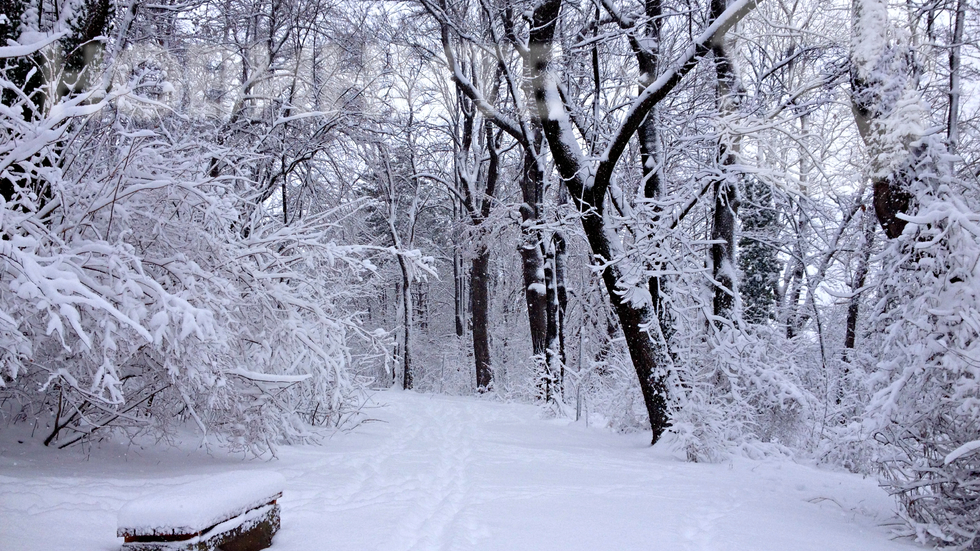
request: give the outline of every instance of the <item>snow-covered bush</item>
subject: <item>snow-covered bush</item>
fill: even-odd
[[[22,33],[36,42],[0,50],[0,83],[7,98],[0,113],[0,181],[5,185],[0,207],[0,389],[6,415],[46,424],[47,442],[68,445],[121,428],[164,434],[175,423],[192,420],[205,433],[234,448],[263,454],[277,443],[305,437],[311,424],[321,424],[336,413],[352,389],[349,338],[374,339],[362,331],[347,303],[364,290],[363,276],[374,268],[367,258],[382,248],[337,244],[341,232],[336,220],[359,208],[354,204],[333,209],[321,204],[315,212],[284,223],[255,189],[251,167],[262,164],[254,148],[237,150],[220,145],[221,121],[185,118],[135,85],[116,84],[110,93],[104,83],[58,95],[49,94],[60,81],[27,83],[19,72],[25,55],[48,55],[60,32],[56,23],[49,32]],[[156,91],[167,90],[166,82],[152,82]]]
[[[941,144],[933,135],[911,144],[913,155],[905,169],[915,172],[913,183],[918,208],[903,233],[884,254],[884,276],[879,285],[880,299],[873,322],[877,336],[878,364],[871,381],[874,392],[865,429],[882,445],[877,460],[886,478],[886,487],[902,501],[905,517],[919,539],[963,549],[977,549],[980,542],[980,342],[980,216],[952,191]]]
[[[817,401],[805,388],[799,378],[800,368],[780,345],[784,343],[773,329],[754,325],[752,329],[731,327],[709,332],[709,336],[678,338],[676,344],[676,409],[672,417],[672,431],[678,435],[677,443],[692,461],[718,461],[733,453],[756,457],[772,453],[785,453],[802,445],[812,419]]]

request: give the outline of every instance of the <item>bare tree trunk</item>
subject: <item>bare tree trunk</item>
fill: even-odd
[[[643,181],[644,197],[648,199],[660,198],[664,192],[661,177],[661,163],[657,124],[657,108],[653,106],[638,130],[638,139],[640,147],[640,156]],[[660,47],[663,21],[661,0],[646,0],[645,5],[647,42],[650,46],[644,48],[637,44],[633,45],[641,75],[640,90],[652,84],[659,72]],[[593,78],[599,79],[597,66]]]
[[[714,207],[712,228],[711,263],[715,288],[713,303],[713,312],[715,316],[729,320],[734,320],[736,300],[735,236],[737,211],[739,202],[736,176],[729,171],[736,163],[740,145],[738,137],[727,137],[723,131],[719,141],[717,162],[720,174],[713,184],[714,194]],[[726,54],[723,37],[712,44],[716,75],[716,100],[721,117],[732,115],[739,106],[743,92],[732,60]],[[726,8],[726,0],[711,0],[711,17],[716,20]]]
[[[662,154],[659,141],[657,122],[657,107],[653,106],[639,128],[637,134],[640,150],[641,172],[643,176],[643,195],[645,199],[661,199],[665,191],[662,170]],[[643,48],[637,43],[632,44],[641,74],[639,91],[653,83],[659,72],[663,19],[663,8],[661,0],[645,0],[644,7],[647,20],[646,26],[647,36],[646,44]],[[656,312],[665,345],[669,347],[670,337],[673,333],[673,323],[671,315],[666,309],[664,298],[664,281],[659,277],[652,277],[647,281],[653,307]],[[597,65],[594,69],[594,79],[599,80]],[[657,213],[658,218],[661,210],[659,206],[653,206]],[[654,269],[661,269],[658,264]],[[597,56],[596,50],[593,57]]]
[[[785,325],[786,339],[791,339],[797,334],[800,301],[805,274],[806,259],[802,232],[806,222],[801,206],[798,205],[799,214],[795,228],[796,238],[793,248],[794,254],[790,261],[784,281],[783,298],[781,302],[783,312],[781,317]]]
[[[535,103],[557,167],[582,217],[581,222],[594,258],[603,263],[601,274],[609,299],[619,319],[638,378],[652,429],[652,442],[658,441],[668,424],[667,411],[668,379],[670,359],[652,304],[638,304],[624,300],[618,286],[622,274],[618,265],[604,262],[613,258],[612,246],[603,215],[605,194],[611,174],[602,176],[602,182],[594,181],[587,187],[582,180],[586,168],[580,165],[581,159],[571,148],[569,128],[562,126],[562,120],[553,117],[553,108],[548,105],[548,95],[558,95],[553,83],[548,82],[547,68],[550,61],[552,39],[561,7],[561,0],[546,0],[534,12],[531,34],[530,50]]]
[[[949,87],[949,106],[947,127],[948,145],[950,154],[956,155],[959,141],[958,122],[959,115],[960,81],[961,47],[963,38],[966,4],[966,0],[957,0],[957,5],[954,23],[953,37],[949,55],[950,80]]]
[[[529,239],[535,232],[533,226],[540,214],[538,204],[543,193],[543,169],[539,164],[542,135],[546,138],[556,168],[581,216],[581,222],[611,302],[619,318],[647,407],[654,442],[658,441],[668,424],[667,397],[671,361],[654,304],[645,298],[625,300],[619,285],[623,282],[621,265],[610,260],[637,261],[623,254],[623,246],[613,228],[607,226],[603,213],[605,200],[615,169],[629,142],[654,107],[666,98],[733,25],[755,8],[756,0],[737,0],[733,7],[702,31],[669,67],[634,99],[623,120],[611,134],[604,153],[598,156],[585,156],[568,118],[569,107],[549,69],[563,0],[544,0],[535,6],[530,15],[527,44],[514,31],[515,10],[504,9],[502,23],[507,39],[524,59],[526,96],[532,99],[532,124],[515,121],[484,98],[462,72],[450,45],[449,35],[453,28],[447,18],[447,2],[443,0],[439,6],[424,3],[429,13],[441,23],[442,40],[447,62],[458,85],[466,91],[486,117],[521,144],[525,152],[523,185],[524,199],[521,209],[525,239],[521,248],[529,317],[535,352],[544,350],[543,342],[547,335],[547,313],[542,304],[546,291],[539,235]],[[489,31],[499,46],[504,43],[490,24]],[[616,8],[604,3],[611,15],[617,13]],[[530,197],[531,183],[537,192]]]
[[[411,284],[412,278],[411,267],[404,255],[398,253],[397,257],[401,275],[400,284],[402,296],[401,304],[402,314],[402,339],[403,389],[412,389],[414,382],[414,377],[412,365],[412,325],[413,321],[412,288]],[[387,150],[379,143],[378,148],[379,157],[384,171],[384,177],[381,182],[381,195],[386,198],[388,208],[386,224],[390,239],[396,250],[400,252],[405,251],[396,223],[398,212],[395,181]],[[414,214],[417,208],[417,189],[416,196],[413,201],[409,218],[412,226]],[[407,246],[413,245],[411,237]]]
[[[865,284],[874,243],[875,233],[875,228],[871,213],[862,206],[862,210],[865,210],[862,220],[863,228],[863,241],[859,250],[858,264],[855,270],[854,277],[851,287],[851,295],[849,302],[845,327],[844,350],[842,354],[842,360],[846,364],[850,362],[849,353],[855,348],[860,305],[861,291]],[[845,364],[845,376],[849,370]]]
[[[547,347],[547,286],[545,275],[542,236],[540,230],[532,226],[538,223],[544,187],[544,175],[537,159],[543,142],[542,134],[535,128],[535,144],[530,147],[537,151],[530,151],[526,147],[524,153],[524,166],[521,184],[523,201],[520,210],[522,217],[522,238],[520,249],[525,295],[533,354],[537,357],[537,362],[544,363]]]
[[[492,386],[492,374],[489,331],[489,269],[490,251],[485,247],[481,247],[471,265],[473,340],[477,388],[478,392],[485,392]]]
[[[555,250],[553,244],[547,247],[545,258],[546,304],[547,321],[546,340],[546,368],[541,381],[541,385],[544,390],[544,400],[561,399],[559,372],[561,368],[558,353],[559,323],[559,304],[558,300],[555,270]]]
[[[555,282],[558,304],[558,321],[559,357],[561,363],[560,384],[563,388],[564,378],[564,369],[567,362],[565,343],[565,316],[567,309],[568,300],[566,283],[567,265],[567,243],[562,233],[556,232],[553,237],[555,252]]]
[[[469,216],[474,229],[478,232],[484,221],[489,217],[499,175],[499,161],[498,142],[492,122],[484,120],[481,127],[476,127],[477,113],[470,99],[458,85],[460,111],[463,121],[462,135],[456,157],[456,181],[463,205]],[[477,392],[485,392],[492,387],[492,370],[490,344],[490,275],[489,270],[490,250],[481,240],[477,246],[476,255],[471,264],[470,280],[473,344]],[[489,159],[486,169],[481,171],[482,152],[473,152],[474,143],[484,143]],[[499,84],[501,73],[498,68],[494,83]],[[467,165],[472,162],[475,167],[471,170]]]
[[[453,256],[454,282],[454,298],[455,320],[455,328],[456,336],[460,338],[464,337],[465,331],[464,319],[465,313],[465,289],[464,276],[462,266],[462,260],[460,251],[456,249]]]
[[[402,290],[402,308],[404,311],[402,328],[403,332],[402,360],[403,368],[403,389],[408,390],[412,389],[414,385],[414,375],[412,361],[412,347],[411,340],[412,336],[413,314],[411,278],[408,263],[403,256],[399,255],[398,257],[402,278],[401,282]]]
[[[786,318],[785,322],[786,328],[786,338],[791,339],[795,337],[797,333],[798,315],[799,304],[802,293],[802,287],[805,274],[803,260],[799,258],[794,258],[792,266],[791,278],[789,282],[790,287],[785,304]],[[798,255],[802,255],[802,250],[796,249]]]
[[[492,384],[492,369],[490,347],[489,283],[490,278],[489,269],[490,251],[485,245],[481,245],[472,263],[471,279],[472,297],[473,341],[477,386],[478,392],[484,392],[490,389]],[[479,227],[490,214],[491,204],[497,183],[499,170],[499,158],[494,138],[493,125],[489,122],[484,122],[484,132],[486,144],[489,155],[489,162],[486,173],[486,183],[484,189],[484,197],[478,200],[471,198],[474,210],[472,214],[474,226]]]
[[[915,170],[898,170],[884,175],[882,163],[886,162],[884,132],[880,125],[896,108],[899,94],[894,93],[896,88],[904,87],[904,73],[900,71],[889,73],[877,67],[877,57],[895,55],[884,34],[887,18],[887,6],[883,0],[853,0],[853,40],[851,56],[851,98],[852,110],[860,135],[868,148],[872,171],[875,175],[872,179],[874,194],[873,203],[878,220],[888,238],[893,239],[901,235],[908,222],[898,215],[909,213],[913,205],[913,198],[908,187],[915,174]],[[920,153],[911,149],[908,154],[913,158]]]
[[[465,334],[464,315],[465,317],[465,290],[463,261],[460,246],[458,240],[453,249],[453,257],[454,301],[455,333],[458,338],[462,338]],[[461,220],[464,215],[461,211],[460,201],[454,196],[452,202],[454,220]],[[460,189],[458,169],[454,171],[456,190]],[[456,155],[454,159],[458,158],[459,151],[456,151]]]
[[[522,218],[521,230],[522,236],[519,250],[522,260],[522,275],[533,353],[540,366],[544,364],[547,328],[546,291],[541,230],[535,227],[540,218],[545,178],[544,169],[539,161],[544,140],[539,123],[534,118],[513,120],[496,110],[497,86],[490,87],[490,95],[485,96],[476,84],[476,79],[467,75],[464,64],[460,63],[451,44],[451,33],[456,31],[446,16],[450,11],[448,0],[439,0],[439,4],[423,1],[423,5],[439,23],[442,43],[447,62],[458,89],[488,120],[515,139],[521,145],[523,156],[523,167],[521,181],[522,203],[519,208]],[[515,103],[521,103],[518,91],[508,77],[508,86]],[[498,80],[507,70],[503,64],[498,64]]]
[[[639,306],[624,300],[617,286],[622,274],[616,265],[607,265],[602,271],[602,278],[610,301],[617,314],[638,378],[653,433],[652,442],[656,443],[663,432],[668,427],[667,406],[668,386],[667,381],[672,361],[655,312],[650,304]],[[585,214],[582,223],[593,254],[600,259],[610,258],[611,251],[601,214]]]
[[[716,317],[732,320],[735,313],[736,298],[735,238],[736,215],[738,206],[737,185],[727,179],[719,179],[714,182],[714,194],[715,198],[711,239],[715,241],[711,246],[710,252],[714,285],[713,312]],[[725,165],[734,164],[734,155],[725,154]]]
[[[398,384],[398,366],[402,365],[403,353],[404,348],[403,343],[404,333],[396,334],[392,355],[392,375],[391,386]],[[404,319],[404,303],[401,299],[402,293],[402,283],[400,278],[395,284],[395,291],[394,298],[396,302],[395,322],[397,326],[401,327]]]

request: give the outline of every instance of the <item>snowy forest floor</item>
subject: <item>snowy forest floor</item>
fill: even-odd
[[[281,447],[276,461],[247,460],[221,452],[159,446],[145,448],[105,445],[87,452],[55,452],[30,441],[20,445],[8,429],[0,437],[0,550],[118,550],[122,540],[115,537],[116,512],[127,501],[173,483],[232,469],[277,470],[288,479],[282,504],[282,525],[271,550],[368,550],[625,550],[629,549],[787,551],[924,549],[910,542],[890,539],[889,526],[896,522],[892,501],[872,479],[805,466],[784,459],[760,461],[737,459],[719,464],[687,464],[665,444],[650,448],[646,434],[621,435],[563,420],[543,419],[539,408],[477,399],[390,392],[375,393],[369,421],[351,432],[338,433],[321,445]]]

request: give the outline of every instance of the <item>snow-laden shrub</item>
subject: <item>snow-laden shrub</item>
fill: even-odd
[[[789,448],[798,448],[812,418],[816,400],[806,391],[798,378],[799,368],[787,353],[777,346],[782,340],[769,328],[754,326],[750,329],[731,327],[709,332],[708,338],[676,338],[675,409],[672,418],[672,431],[677,434],[676,444],[682,447],[690,461],[718,461],[734,453],[755,458],[774,453],[788,453]]]
[[[883,254],[883,277],[879,284],[879,301],[873,321],[878,361],[871,383],[874,392],[869,408],[865,431],[882,444],[877,461],[885,477],[885,486],[902,502],[904,518],[920,540],[961,549],[980,549],[980,216],[952,191],[943,148],[932,135],[910,143],[912,154],[900,170],[911,171],[913,191],[919,205],[903,233]]]
[[[304,438],[310,424],[321,424],[335,412],[352,389],[348,340],[357,335],[368,338],[344,306],[363,284],[360,276],[373,268],[366,258],[375,249],[335,243],[335,213],[324,208],[286,226],[270,214],[247,176],[254,159],[216,144],[217,126],[171,115],[148,122],[128,117],[119,104],[156,103],[123,86],[68,95],[40,108],[33,101],[44,87],[33,91],[13,77],[10,64],[1,67],[0,84],[17,99],[0,111],[0,175],[7,197],[0,204],[0,393],[17,399],[25,408],[5,412],[46,423],[47,442],[68,445],[121,427],[163,435],[172,424],[189,420],[230,447],[263,453],[279,442]],[[217,161],[233,170],[213,170]]]
[[[612,346],[598,357],[586,362],[583,369],[576,371],[566,370],[566,391],[564,399],[564,414],[571,417],[577,412],[593,426],[604,426],[618,432],[629,433],[649,430],[649,418],[632,363],[627,350],[622,346]]]

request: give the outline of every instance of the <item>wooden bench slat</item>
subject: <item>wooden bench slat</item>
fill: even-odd
[[[284,478],[277,473],[266,471],[234,471],[187,483],[174,485],[126,504],[118,515],[117,535],[124,538],[123,551],[216,551],[255,551],[268,547],[280,524],[280,507],[276,501],[282,496]]]
[[[271,546],[273,536],[280,528],[280,508],[278,504],[271,504],[253,510],[216,526],[190,539],[181,541],[136,541],[123,543],[122,551],[217,551],[257,551]],[[155,536],[140,536],[139,538],[152,538]]]

